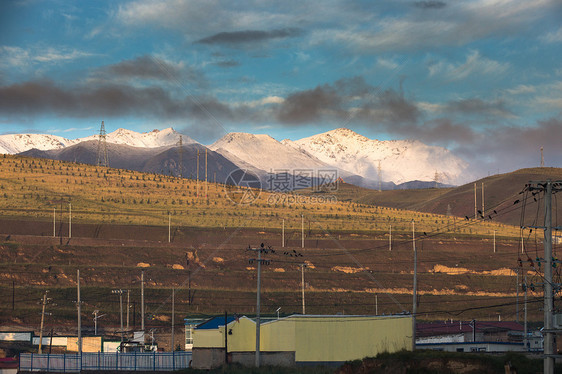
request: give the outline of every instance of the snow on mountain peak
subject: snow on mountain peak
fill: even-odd
[[[231,154],[238,159],[257,168],[268,172],[294,169],[326,167],[327,166],[315,158],[307,154],[276,140],[270,136],[265,134],[229,133],[208,147],[210,149],[220,153],[227,157]]]
[[[379,165],[381,172],[380,178],[384,181],[391,181],[397,184],[413,180],[430,181],[435,180],[436,172],[440,183],[457,184],[467,166],[465,162],[452,154],[446,149],[441,147],[429,146],[417,140],[402,140],[386,141],[372,140],[345,128],[341,128],[321,134],[286,143],[307,152],[326,163],[351,172],[366,178],[379,179]]]
[[[6,135],[0,135],[0,153],[10,154],[14,154],[26,151],[33,148],[41,150],[60,149],[75,143],[75,141],[58,136],[42,134],[8,134]]]
[[[0,135],[0,153],[14,154],[26,151],[35,148],[41,150],[61,149],[84,141],[99,141],[99,135],[98,134],[72,140],[58,136],[45,134],[8,134],[6,135]],[[188,136],[182,135],[170,127],[163,130],[153,130],[149,132],[139,133],[128,129],[120,128],[106,135],[106,140],[108,143],[121,144],[137,147],[153,148],[167,146],[173,146],[177,145],[181,135],[182,139],[182,144],[191,144],[198,143]]]

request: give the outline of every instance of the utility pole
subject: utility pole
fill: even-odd
[[[308,265],[304,264],[300,264],[299,266],[301,267],[301,281],[302,299],[302,314],[304,315],[306,314],[305,309],[305,292],[304,273],[304,268]]]
[[[382,173],[381,164],[381,160],[378,160],[378,191],[381,192],[382,190]]]
[[[126,331],[129,332],[130,324],[129,325],[130,317],[129,319],[130,311],[130,290],[127,290],[127,305],[126,322]]]
[[[543,149],[542,145],[540,149],[541,153],[541,156],[540,167],[544,167],[544,160]]]
[[[552,287],[552,181],[546,181],[546,194],[544,198],[544,224],[545,228],[544,233],[544,257],[545,261],[544,272],[544,327],[547,332],[544,338],[544,373],[554,373],[554,341],[554,333],[552,330],[553,292]]]
[[[519,285],[520,287],[519,278],[519,268],[517,268],[516,271],[516,322],[519,323]]]
[[[562,191],[562,181],[554,181],[549,180],[545,181],[531,182],[526,186],[528,191],[537,191],[545,193],[544,204],[544,226],[538,226],[533,228],[544,229],[544,259],[545,263],[544,270],[544,327],[543,331],[544,337],[544,374],[550,374],[554,373],[555,353],[554,343],[556,330],[553,327],[553,311],[554,307],[553,302],[553,272],[552,267],[553,263],[552,252],[552,194],[558,192]],[[557,283],[556,287],[560,286]]]
[[[478,209],[476,207],[476,183],[474,183],[474,219],[477,219],[478,217]]]
[[[525,344],[525,351],[528,351],[529,349],[528,344],[529,346],[527,335],[528,331],[527,333],[527,277],[525,274],[525,315],[524,313],[525,318],[524,329],[523,333],[525,334],[523,337],[523,344]]]
[[[78,324],[77,328],[78,332],[78,353],[81,354],[82,352],[82,342],[81,321],[81,304],[80,283],[80,272],[78,268],[77,270],[77,310]]]
[[[301,214],[301,226],[302,242],[302,248],[306,247],[305,246],[304,228],[304,216],[305,215]]]
[[[228,365],[228,321],[228,317],[227,312],[225,309],[224,316],[224,334],[225,354],[225,364]]]
[[[415,351],[416,344],[415,339],[416,341],[416,324],[417,302],[417,251],[415,243],[415,223],[412,219],[412,235],[413,241],[414,263],[414,272],[413,287],[413,291],[412,326],[412,350]]]
[[[42,304],[42,311],[40,327],[40,333],[39,340],[38,353],[41,354],[42,352],[42,345],[43,333],[44,323],[45,309],[47,302],[47,297],[48,289],[44,294]]]
[[[56,208],[53,208],[53,237],[56,237]]]
[[[175,315],[175,290],[176,289],[172,288],[172,302],[171,325],[171,350],[169,351],[174,351],[174,335]],[[225,328],[226,330],[226,325]]]
[[[115,294],[119,295],[120,307],[120,328],[121,342],[122,344],[124,340],[123,325],[123,302],[122,298],[123,294],[123,290],[121,289],[115,289],[117,290],[112,290],[112,293]]]
[[[250,259],[249,261],[252,265],[253,261],[257,261],[257,274],[256,311],[256,342],[255,365],[256,367],[260,367],[260,315],[261,299],[260,301],[261,293],[261,268],[262,262],[269,265],[269,260],[263,260],[261,257],[261,252],[268,253],[268,248],[267,250],[262,242],[259,248],[255,249],[250,247],[247,249],[258,253],[257,259]]]
[[[525,253],[524,252],[524,246],[523,235],[521,231],[521,254]]]
[[[378,315],[378,294],[375,294],[375,315]]]
[[[97,336],[97,330],[98,332],[97,326],[97,322],[98,318],[99,310],[96,309],[92,314],[94,315],[94,319],[93,317],[94,323],[94,336]]]
[[[179,177],[182,178],[183,178],[183,144],[182,135],[180,135],[178,143],[179,164]]]
[[[550,374],[554,373],[554,367],[555,359],[553,356],[555,352],[554,342],[555,334],[553,331],[553,296],[552,273],[552,208],[551,204],[552,200],[552,183],[550,180],[546,182],[545,201],[545,212],[544,249],[545,253],[544,282],[544,326],[546,333],[544,340],[544,374]]]
[[[282,219],[282,247],[285,247],[285,240],[284,238],[285,234],[285,230],[284,219]]]
[[[485,201],[484,188],[484,183],[482,182],[481,186],[482,192],[481,190],[482,194],[482,214],[484,217],[485,211],[485,206],[484,199]]]
[[[208,166],[207,159],[207,154],[208,149],[206,147],[205,152],[205,197],[208,198],[208,169],[207,164]]]
[[[199,197],[199,162],[199,148],[197,151],[197,160],[196,183],[196,197]]]
[[[69,202],[69,240],[72,236],[72,215],[71,206],[71,202]]]
[[[389,232],[389,251],[392,251],[392,225],[390,225]]]
[[[141,271],[141,329],[143,333],[143,337],[144,336],[145,326],[145,321],[144,302],[144,271]]]
[[[168,241],[170,244],[171,240],[171,215],[169,211],[168,213]]]
[[[496,231],[498,230],[493,230],[493,252],[496,253]]]

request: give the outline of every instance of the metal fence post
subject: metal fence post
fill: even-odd
[[[51,371],[49,370],[50,366],[50,354],[47,354],[47,372]]]
[[[30,371],[33,371],[33,353],[31,353],[30,356]]]
[[[66,372],[66,354],[63,354],[63,372]]]
[[[153,371],[156,371],[156,351],[153,351]]]
[[[175,352],[176,351],[172,350],[172,367],[175,372]]]

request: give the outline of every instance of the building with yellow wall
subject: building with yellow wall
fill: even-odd
[[[260,351],[263,352],[266,364],[268,355],[285,353],[284,361],[291,360],[285,364],[311,363],[337,363],[374,356],[383,352],[394,352],[412,347],[412,320],[410,315],[382,316],[351,316],[337,315],[332,316],[314,315],[292,315],[284,318],[262,322],[260,329]],[[224,322],[220,325],[220,317],[214,323],[206,326],[202,324],[193,331],[193,367],[213,367],[224,362],[225,345],[232,362],[240,362],[236,357],[255,353],[256,329],[255,321],[246,317],[228,321],[225,329]],[[215,356],[219,362],[208,366],[206,361]],[[197,353],[207,352],[203,356]],[[217,350],[223,354],[216,354]],[[225,331],[227,335],[225,343]],[[209,353],[214,350],[214,354]]]

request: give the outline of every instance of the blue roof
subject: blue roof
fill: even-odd
[[[205,322],[202,323],[197,326],[196,329],[218,329],[219,326],[224,326],[225,324],[225,320],[224,316],[218,316],[210,319]],[[228,324],[235,320],[235,316],[228,316],[226,320]]]

